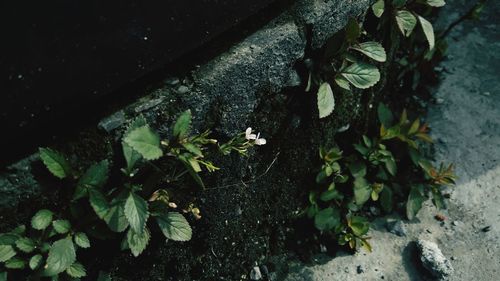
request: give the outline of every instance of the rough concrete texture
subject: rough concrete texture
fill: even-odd
[[[319,48],[325,44],[325,42],[346,25],[349,18],[357,18],[365,12],[368,5],[374,1],[368,0],[350,0],[346,1],[340,0],[333,0],[329,1],[319,0],[302,0],[297,3],[295,10],[299,20],[303,23],[310,26],[312,34],[310,34],[311,38],[311,47],[315,49]]]
[[[419,252],[420,260],[425,269],[435,277],[441,280],[446,280],[453,272],[453,268],[449,260],[444,256],[436,243],[424,240],[418,240],[417,245]]]
[[[319,260],[317,265],[305,267],[296,266],[286,281],[355,280],[391,280],[404,281],[431,280],[435,279],[421,264],[415,241],[422,239],[436,244],[455,269],[447,278],[454,281],[473,280],[498,280],[500,260],[500,169],[500,81],[498,73],[500,73],[500,32],[500,22],[497,12],[500,8],[500,1],[489,1],[479,22],[469,22],[459,26],[451,33],[448,59],[440,64],[443,69],[442,82],[435,92],[436,104],[429,107],[428,120],[432,129],[432,135],[435,140],[436,162],[452,162],[456,164],[456,172],[459,177],[457,185],[450,190],[452,194],[447,211],[440,212],[428,202],[419,213],[416,220],[405,224],[406,236],[402,237],[390,233],[383,227],[388,222],[382,218],[373,222],[374,228],[369,234],[374,247],[374,253],[361,252],[352,256],[340,254],[332,260]],[[449,1],[442,13],[447,15],[439,25],[444,26],[458,17],[471,4],[466,1]],[[446,218],[445,222],[438,222],[432,217],[441,212]],[[363,268],[362,272],[358,271],[358,267]]]

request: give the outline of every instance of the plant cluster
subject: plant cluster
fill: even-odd
[[[142,116],[135,119],[128,127],[124,133],[121,146],[125,165],[120,169],[122,176],[118,179],[110,179],[111,165],[109,160],[103,160],[91,166],[83,172],[74,167],[65,155],[50,148],[40,148],[40,157],[47,169],[56,177],[64,181],[68,188],[59,191],[61,205],[57,211],[45,209],[39,210],[32,218],[30,228],[21,225],[7,233],[0,234],[0,262],[5,271],[0,271],[0,281],[7,280],[7,271],[18,271],[34,280],[49,278],[53,280],[77,280],[87,275],[84,265],[77,258],[77,251],[91,247],[93,239],[121,239],[121,250],[129,250],[136,258],[145,250],[151,238],[151,228],[157,226],[166,239],[176,241],[189,241],[192,237],[192,230],[185,215],[190,214],[196,219],[201,218],[200,210],[191,202],[185,202],[185,208],[177,205],[181,203],[175,199],[178,192],[190,184],[189,178],[201,188],[206,188],[199,173],[204,170],[211,172],[219,169],[206,157],[212,153],[218,153],[228,156],[233,150],[244,156],[252,146],[265,144],[266,140],[252,133],[251,128],[233,138],[228,143],[219,144],[217,140],[210,138],[210,130],[196,135],[191,133],[191,112],[187,110],[181,114],[173,126],[171,138],[162,140],[158,133],[150,127]],[[155,175],[148,178],[143,173],[148,167],[153,169]],[[101,273],[98,281],[112,280],[107,274]],[[160,175],[160,180],[150,181]],[[161,164],[165,169],[160,168],[155,163]]]
[[[405,206],[407,218],[412,219],[422,207],[422,203],[430,196],[435,206],[439,208],[444,208],[443,186],[454,184],[453,165],[434,168],[430,162],[424,155],[421,147],[424,142],[433,142],[427,133],[427,124],[421,124],[418,118],[410,123],[405,110],[396,122],[392,113],[386,105],[380,104],[378,108],[378,118],[381,124],[378,135],[371,137],[362,134],[360,142],[350,147],[334,147],[330,149],[321,148],[319,154],[323,164],[316,177],[317,186],[309,192],[309,203],[304,213],[310,218],[314,219],[314,225],[318,230],[333,235],[340,245],[348,244],[352,249],[362,246],[371,251],[371,247],[366,236],[369,229],[369,221],[365,214],[370,213],[366,210],[371,206],[376,206],[389,213],[398,206],[397,202],[406,202]],[[345,155],[343,151],[350,151],[350,155]],[[403,170],[397,168],[402,166],[407,168]]]

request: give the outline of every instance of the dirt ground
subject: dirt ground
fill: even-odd
[[[374,247],[373,253],[361,252],[355,255],[342,255],[326,261],[318,258],[317,265],[305,267],[301,264],[291,265],[293,269],[286,281],[311,280],[317,281],[330,280],[383,280],[412,281],[432,279],[419,264],[414,242],[420,239],[435,242],[454,269],[448,280],[499,280],[500,268],[500,92],[500,18],[500,1],[489,1],[486,6],[479,22],[466,22],[456,27],[450,35],[448,57],[437,70],[441,72],[442,82],[435,90],[436,102],[430,105],[427,120],[430,124],[435,142],[435,162],[454,162],[459,179],[456,186],[452,188],[447,210],[439,211],[428,202],[417,216],[417,221],[403,221],[404,234],[399,236],[387,231],[387,218],[374,221],[374,228],[370,233]],[[442,19],[436,25],[444,26],[458,17],[467,5],[463,0],[448,1],[442,13]],[[433,217],[439,213],[446,217],[445,222],[438,222]]]

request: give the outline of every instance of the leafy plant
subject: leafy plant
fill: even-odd
[[[360,89],[366,89],[374,86],[380,79],[380,72],[374,63],[382,63],[386,61],[387,57],[386,53],[383,47],[380,43],[373,41],[360,41],[362,37],[368,37],[359,24],[352,18],[345,29],[330,41],[326,48],[324,60],[319,63],[315,68],[310,68],[309,81],[306,91],[309,91],[313,85],[318,85],[317,98],[318,109],[320,118],[324,118],[330,115],[333,111],[335,107],[335,103],[334,92],[350,92],[352,87]]]
[[[200,176],[203,169],[213,172],[219,169],[206,157],[211,153],[230,154],[233,150],[244,156],[252,146],[265,144],[266,140],[252,133],[251,128],[233,138],[229,142],[219,145],[217,140],[209,138],[210,130],[199,134],[191,134],[191,111],[182,112],[172,128],[172,136],[168,139],[162,139],[158,133],[147,124],[146,120],[141,116],[132,121],[124,133],[122,141],[122,149],[125,165],[121,170],[124,177],[113,181],[117,188],[106,188],[112,165],[107,159],[91,165],[85,172],[71,166],[70,161],[61,153],[48,148],[40,148],[40,157],[50,173],[60,179],[65,179],[73,188],[61,192],[61,202],[68,203],[56,212],[44,209],[38,211],[31,220],[31,227],[29,231],[22,225],[7,233],[0,234],[0,262],[7,271],[17,270],[35,278],[49,277],[53,280],[64,278],[74,280],[87,276],[86,270],[83,264],[77,261],[77,249],[89,249],[93,243],[91,238],[108,239],[117,237],[123,232],[121,248],[130,250],[135,257],[139,256],[147,247],[151,238],[150,228],[157,227],[167,239],[175,241],[189,241],[192,237],[192,229],[184,214],[191,213],[196,220],[201,218],[200,211],[191,201],[179,213],[177,204],[173,201],[176,194],[170,188],[151,190],[158,182],[151,185],[150,180],[136,177],[149,168],[153,168],[153,174],[163,174],[162,182],[173,186],[190,184],[185,175],[189,175],[199,187],[206,188]],[[152,162],[155,161],[173,170],[171,174],[166,173]],[[97,280],[112,280],[106,274],[102,273]],[[0,280],[7,280],[8,272],[0,272]],[[102,223],[108,228],[103,230]]]
[[[453,165],[434,168],[421,151],[421,143],[432,142],[431,138],[427,134],[427,124],[421,124],[418,118],[410,122],[405,110],[396,123],[393,113],[386,105],[380,104],[378,108],[378,117],[380,124],[379,134],[373,137],[362,135],[359,142],[353,145],[354,150],[348,147],[343,148],[337,147],[330,149],[320,148],[320,157],[323,163],[321,168],[316,177],[317,186],[309,194],[309,203],[304,212],[309,218],[314,219],[314,226],[322,232],[330,234],[337,240],[340,245],[348,245],[352,250],[361,246],[371,251],[371,246],[366,235],[369,229],[368,211],[367,206],[378,206],[388,213],[392,212],[397,202],[406,201],[406,213],[408,218],[412,219],[420,209],[423,203],[430,194],[436,207],[445,208],[442,186],[454,184]],[[398,164],[409,162],[414,164],[413,168],[399,171]],[[349,155],[344,155],[343,151],[354,151]]]

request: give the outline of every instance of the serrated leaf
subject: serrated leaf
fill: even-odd
[[[53,218],[53,214],[50,210],[42,209],[35,214],[32,219],[31,222],[32,227],[37,230],[42,230],[48,227],[51,223]]]
[[[203,157],[203,155],[201,149],[197,146],[191,143],[184,143],[182,144],[185,149],[190,152],[197,156],[202,157]]]
[[[340,223],[340,212],[339,210],[335,208],[330,207],[321,210],[315,214],[314,221],[315,227],[319,230],[324,231],[333,229],[339,225]]]
[[[432,24],[424,18],[420,16],[418,16],[418,19],[419,21],[428,43],[429,47],[429,50],[432,50],[434,48],[435,44],[435,39],[434,30]]]
[[[56,151],[49,148],[39,148],[40,156],[44,164],[49,171],[55,176],[61,179],[65,178],[71,174],[71,168],[69,164],[64,155]]]
[[[34,270],[38,268],[41,265],[43,257],[39,254],[37,254],[30,258],[29,263],[29,265],[30,269]]]
[[[445,5],[446,5],[446,4],[445,0],[426,0],[425,2],[428,6],[435,7],[441,7]]]
[[[69,237],[57,241],[53,243],[49,251],[46,265],[44,275],[47,276],[53,276],[65,271],[68,268],[75,262],[76,258],[76,254],[73,242]]]
[[[407,218],[411,221],[416,215],[421,208],[423,203],[425,199],[424,195],[422,193],[422,187],[419,185],[414,185],[416,186],[412,186],[407,200],[406,206],[406,210]]]
[[[86,275],[86,271],[83,265],[77,262],[76,262],[66,269],[66,273],[70,276],[74,278],[78,278],[85,277]]]
[[[52,222],[52,224],[54,229],[57,233],[62,234],[66,233],[71,229],[71,225],[69,221],[67,220],[56,220]]]
[[[333,92],[329,84],[330,83],[325,82],[320,85],[317,95],[317,102],[319,113],[319,118],[323,118],[329,116],[333,111],[335,107],[335,100],[333,94]]]
[[[149,242],[150,238],[150,234],[148,229],[146,228],[141,232],[143,233],[137,233],[131,228],[130,228],[127,234],[127,242],[130,249],[132,253],[135,257],[139,256],[144,250],[147,246]]]
[[[339,75],[338,74],[335,78],[335,81],[338,86],[346,90],[350,90],[350,85],[348,80],[347,80],[343,77]]]
[[[123,154],[127,164],[127,172],[130,174],[134,170],[135,166],[140,159],[142,159],[142,158],[141,154],[130,147],[127,143],[123,141],[122,146]]]
[[[110,207],[109,203],[108,202],[104,196],[100,191],[94,189],[90,189],[88,190],[89,194],[89,201],[91,206],[94,210],[97,215],[100,219],[104,219],[104,218],[108,211]]]
[[[127,135],[125,137],[124,141],[131,147],[139,153],[147,160],[155,160],[163,156],[163,152],[160,146],[160,138],[157,133],[150,128],[148,124],[144,126],[140,127],[133,130]]]
[[[385,1],[383,0],[379,0],[371,6],[373,13],[377,18],[380,18],[384,12],[385,6]]]
[[[100,188],[105,185],[108,179],[109,169],[109,164],[108,160],[104,160],[91,166],[79,180],[77,184],[77,188],[73,197],[74,200],[77,200],[87,195],[87,188]]]
[[[22,259],[18,257],[14,257],[5,262],[5,267],[9,269],[24,269],[26,265],[25,261]]]
[[[28,253],[32,252],[35,248],[35,243],[32,239],[23,237],[24,238],[19,238],[15,243],[17,248],[23,252]]]
[[[123,202],[119,201],[117,201],[110,205],[110,207],[107,211],[103,219],[107,224],[110,229],[115,232],[123,232],[129,225],[129,223],[125,215],[124,210]]]
[[[89,248],[90,246],[90,242],[88,237],[85,233],[81,232],[77,232],[74,237],[74,241],[76,245],[82,248]]]
[[[377,42],[371,41],[367,42],[366,42],[355,45],[351,48],[360,52],[372,59],[379,62],[385,62],[387,57],[385,50],[381,44]]]
[[[191,124],[191,118],[192,120],[191,112],[190,110],[186,110],[178,117],[174,125],[173,130],[173,136],[179,139],[183,139],[186,138],[189,133],[190,128]]]
[[[5,262],[10,259],[16,255],[16,252],[12,246],[8,245],[0,245],[0,262]]]
[[[409,37],[411,34],[417,23],[417,19],[416,18],[412,13],[406,10],[400,10],[396,12],[396,21],[399,28],[401,32],[404,36]]]
[[[182,214],[175,212],[165,212],[160,214],[157,218],[157,222],[162,232],[166,238],[176,241],[189,241],[192,236],[192,231],[191,227],[188,222]]]
[[[367,182],[365,178],[361,177],[357,177],[359,178],[355,178],[354,185],[354,197],[356,205],[360,206],[370,199],[371,195],[372,189],[368,182]]]
[[[137,233],[142,233],[145,227],[147,220],[149,216],[148,205],[146,201],[141,197],[133,192],[131,192],[125,202],[124,211],[125,215],[132,229]]]
[[[342,70],[341,75],[344,77],[352,84],[356,87],[361,89],[365,89],[374,86],[380,79],[380,73],[378,69],[374,66],[369,64],[361,63],[355,63]]]

